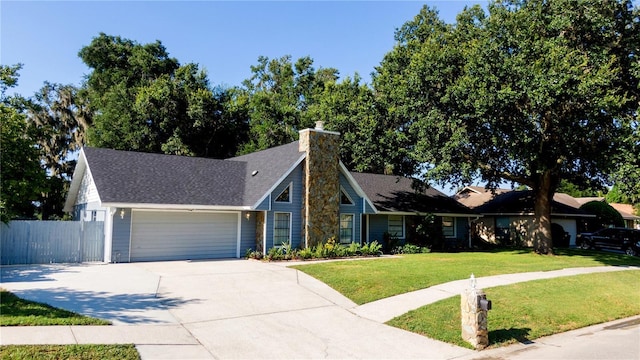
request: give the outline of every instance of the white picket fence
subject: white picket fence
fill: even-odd
[[[76,263],[87,262],[98,262],[104,260],[104,222],[98,221],[93,222],[73,221],[12,221],[7,224],[0,224],[0,265],[23,264]]]

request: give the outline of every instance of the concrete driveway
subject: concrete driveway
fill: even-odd
[[[143,358],[387,358],[431,358],[450,359],[474,354],[474,352],[381,324],[358,316],[349,311],[355,304],[322,283],[295,270],[276,264],[242,260],[221,261],[189,261],[98,265],[53,265],[2,267],[2,286],[22,297],[112,321],[119,326],[130,326],[132,339],[146,328],[148,332],[165,330],[176,334],[175,342],[167,341],[136,344]],[[99,343],[100,332],[106,335],[110,330],[76,327],[76,331],[95,332]],[[163,337],[171,339],[170,334]]]

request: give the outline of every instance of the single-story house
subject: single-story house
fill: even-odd
[[[628,204],[612,203],[608,204],[618,211],[622,217],[625,223],[625,227],[635,229],[640,229],[640,216],[633,215],[634,212],[633,205]]]
[[[265,150],[224,160],[145,153],[86,147],[81,150],[64,209],[81,221],[105,221],[104,262],[127,262],[241,257],[247,249],[265,252],[288,241],[294,247],[310,247],[334,237],[341,243],[383,241],[386,232],[402,240],[411,240],[414,218],[429,214],[435,214],[442,225],[443,234],[450,238],[469,239],[469,219],[474,216],[472,211],[434,189],[421,190],[414,187],[411,179],[396,176],[352,173],[339,160],[339,133],[325,131],[320,123],[314,129],[301,129],[299,141]]]
[[[625,227],[635,229],[640,229],[640,216],[634,215],[633,205],[628,204],[614,203],[607,203],[612,207],[620,214],[623,219]],[[580,197],[575,200],[582,205],[589,202],[594,201],[606,202],[606,199],[603,197]]]
[[[453,196],[456,200],[478,212],[482,217],[473,221],[472,234],[489,243],[508,245],[532,246],[533,232],[534,200],[532,190],[519,190],[497,189],[493,192],[482,187],[472,186],[467,186]],[[552,230],[556,228],[560,230],[560,234],[568,233],[570,239],[567,245],[574,246],[583,219],[596,217],[579,209],[580,203],[569,195],[562,193],[556,193],[553,198],[551,214]],[[562,243],[564,239],[554,239],[557,244]]]

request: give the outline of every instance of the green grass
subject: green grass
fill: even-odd
[[[640,266],[640,258],[620,254],[574,249],[556,250],[556,255],[550,256],[538,255],[529,250],[518,250],[483,252],[437,253],[406,255],[396,258],[331,262],[294,266],[295,268],[321,280],[358,304],[362,304],[388,297],[425,288],[446,282],[468,278],[473,273],[477,277],[514,273],[556,270],[575,267],[589,267],[609,265],[629,265]]]
[[[89,317],[57,308],[41,303],[25,300],[18,297],[12,293],[0,288],[0,326],[35,326],[58,325],[109,325],[110,322],[103,320]]]
[[[22,359],[47,360],[62,359],[73,360],[116,359],[129,360],[140,359],[139,355],[134,345],[9,345],[5,346],[0,346],[0,359]]]
[[[110,325],[108,321],[92,318],[50,306],[46,304],[25,300],[4,289],[0,289],[0,326],[26,326],[49,325]],[[62,359],[81,360],[104,359],[141,359],[134,345],[6,345],[0,347],[0,359]]]
[[[640,270],[590,274],[545,280],[539,280],[486,289],[487,298],[492,300],[493,309],[488,312],[489,346],[495,347],[528,340],[640,314],[640,292],[638,285],[640,278]],[[460,346],[472,347],[461,339],[460,295],[415,310],[391,320],[387,324]]]

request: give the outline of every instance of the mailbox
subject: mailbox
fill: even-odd
[[[486,311],[491,310],[492,308],[492,304],[491,300],[487,300],[486,298],[481,298],[480,297],[478,306],[481,310]]]
[[[486,295],[480,295],[482,296],[478,296],[478,309],[485,311],[487,311],[491,310],[491,300],[487,300],[487,299]]]

